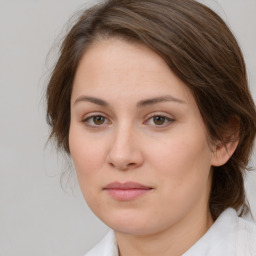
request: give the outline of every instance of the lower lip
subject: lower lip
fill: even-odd
[[[145,194],[146,193],[150,192],[153,189],[106,189],[106,190],[110,195],[112,197],[117,200],[122,201],[126,201],[133,200]]]

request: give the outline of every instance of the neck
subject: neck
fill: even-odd
[[[158,255],[165,256],[169,255],[176,256],[180,256],[183,254],[195,243],[204,235],[213,223],[213,220],[209,210],[207,209],[199,216],[187,216],[174,225],[165,230],[153,234],[147,235],[137,235],[127,234],[116,232],[116,237],[119,249],[119,256],[140,256],[145,255],[149,256]]]

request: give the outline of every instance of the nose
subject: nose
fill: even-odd
[[[108,156],[108,162],[111,166],[117,168],[115,169],[123,170],[134,169],[142,165],[144,160],[143,157],[142,151],[140,149],[138,134],[136,136],[136,132],[131,128],[125,127],[124,126],[119,128],[115,132],[113,136],[112,144],[109,151]]]

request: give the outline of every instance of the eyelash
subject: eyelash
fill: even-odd
[[[83,119],[82,122],[87,126],[91,128],[96,129],[102,128],[103,125],[89,124],[89,121],[96,117],[103,117],[105,122],[106,119],[107,121],[107,117],[106,117],[100,113],[95,113]]]
[[[94,114],[87,117],[82,120],[83,123],[87,126],[94,129],[99,129],[103,127],[104,127],[105,122],[107,119],[107,117],[106,117],[100,113],[94,113]],[[164,124],[160,125],[155,124],[151,124],[150,126],[154,126],[154,128],[159,129],[159,128],[163,128],[167,126],[175,121],[175,119],[168,117],[162,114],[155,113],[148,116],[146,122],[150,122],[148,121],[150,120],[157,117],[164,118]],[[90,124],[90,122],[91,119],[93,123],[93,118],[97,118],[96,117],[104,118],[104,124],[96,125],[98,124]]]
[[[157,117],[164,118],[164,124],[162,125],[158,125],[154,124],[150,125],[153,126],[157,129],[166,127],[167,126],[175,121],[174,119],[166,116],[162,114],[154,113],[148,116],[146,121],[148,122],[150,120]]]

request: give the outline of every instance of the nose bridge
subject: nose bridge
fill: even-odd
[[[124,120],[115,127],[113,136],[112,145],[110,146],[109,157],[109,163],[119,169],[125,169],[134,168],[140,165],[143,161],[142,157],[142,153],[139,148],[138,137],[137,131],[132,123],[128,122],[128,120]]]

